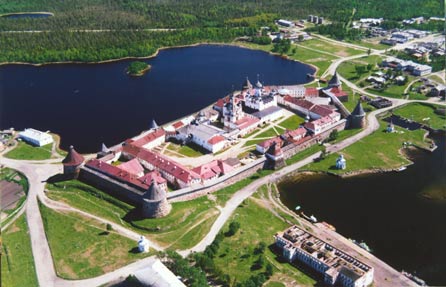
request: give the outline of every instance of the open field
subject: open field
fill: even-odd
[[[2,232],[1,281],[1,286],[37,286],[38,284],[31,247],[30,239],[28,233],[28,228],[25,215],[22,215],[4,231]]]
[[[55,184],[47,184],[46,188],[48,189],[47,196],[51,199],[69,204],[74,207],[100,217],[122,225],[144,235],[162,246],[172,249],[184,249],[192,247],[200,241],[209,230],[219,213],[217,205],[224,206],[233,194],[240,189],[246,186],[258,178],[269,174],[273,171],[265,170],[261,170],[253,175],[226,187],[214,193],[208,197],[202,197],[189,201],[172,203],[172,211],[166,217],[155,219],[144,219],[139,216],[139,210],[93,187],[76,180],[67,181]]]
[[[117,223],[143,234],[157,242],[163,246],[168,246],[174,241],[177,248],[185,248],[189,245],[192,246],[202,239],[196,237],[196,241],[188,237],[187,233],[193,231],[200,237],[204,235],[208,230],[200,223],[215,217],[217,213],[214,202],[209,200],[205,197],[186,202],[173,203],[171,212],[167,217],[156,219],[144,219],[139,216],[139,212],[136,208],[117,199],[100,190],[75,180],[54,184],[47,184],[47,196],[51,199],[64,202],[74,207]]]
[[[277,124],[280,126],[286,129],[291,130],[297,129],[300,125],[304,123],[305,121],[304,119],[296,115],[292,115],[292,116],[283,121]]]
[[[68,279],[78,279],[94,277],[114,270],[130,263],[136,260],[150,255],[152,253],[139,253],[137,250],[137,243],[134,241],[119,235],[113,231],[107,232],[104,225],[92,220],[85,218],[73,213],[59,213],[40,204],[40,209],[52,255],[57,273],[60,277]]]
[[[234,236],[225,237],[221,242],[217,254],[214,259],[215,265],[226,274],[230,276],[232,281],[243,282],[251,276],[265,272],[265,267],[255,267],[255,262],[261,257],[265,258],[265,263],[273,266],[274,273],[273,278],[281,278],[281,282],[287,283],[288,286],[293,285],[292,282],[305,285],[313,285],[315,281],[292,266],[281,261],[276,254],[272,252],[270,248],[274,242],[273,235],[277,232],[286,228],[289,225],[269,210],[271,202],[256,195],[255,197],[245,200],[236,210],[223,229],[227,230],[230,223],[235,221],[240,223],[240,228]],[[254,251],[261,241],[267,246],[263,252]],[[268,286],[280,286],[270,282]],[[258,193],[263,191],[267,188],[263,186]]]
[[[374,68],[377,64],[381,63],[382,59],[380,56],[373,55],[371,56],[367,56],[354,60],[344,62],[339,65],[337,72],[346,79],[355,83],[356,84],[360,82],[365,79],[373,73],[375,68]],[[355,67],[358,66],[366,66],[371,63],[373,66],[372,70],[362,74],[357,74]]]
[[[341,57],[346,57],[365,53],[364,51],[344,46],[338,45],[334,43],[315,38],[313,39],[304,41],[299,43],[299,45],[320,51],[322,51]]]
[[[390,46],[378,43],[373,42],[366,40],[360,40],[358,41],[348,41],[346,42],[362,46],[368,48],[379,50],[384,50],[390,48]]]
[[[411,162],[401,154],[399,150],[403,147],[403,142],[410,142],[418,146],[427,147],[428,145],[424,140],[425,130],[408,131],[399,127],[395,127],[396,133],[388,133],[384,131],[388,123],[381,121],[380,127],[377,131],[346,148],[340,152],[328,155],[325,159],[305,166],[302,170],[330,172],[339,174],[356,171],[378,169],[396,169]],[[339,154],[343,154],[347,162],[347,168],[344,170],[336,170],[335,163]]]
[[[183,146],[173,143],[169,143],[167,147],[167,150],[175,152],[186,157],[198,157],[203,155],[205,153],[202,153],[199,149],[194,146],[190,145],[181,145]]]
[[[399,115],[405,118],[413,120],[420,123],[426,124],[435,129],[446,129],[446,116],[437,114],[435,112],[436,107],[441,107],[439,106],[432,105],[421,103],[411,103],[400,108],[394,109],[394,114]]]
[[[322,75],[327,69],[331,63],[331,61],[338,57],[322,53],[301,47],[296,46],[292,46],[291,50],[287,55],[289,58],[309,64],[316,66],[318,69],[317,75]],[[273,45],[260,45],[251,43],[243,42],[236,42],[236,44],[249,48],[253,49],[262,50],[267,52],[271,52]],[[296,48],[294,53],[293,49]]]
[[[52,143],[41,147],[36,147],[26,143],[20,140],[15,148],[4,155],[6,158],[22,160],[43,160],[51,158],[51,153]]]

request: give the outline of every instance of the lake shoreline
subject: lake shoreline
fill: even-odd
[[[171,49],[175,49],[192,47],[196,47],[202,45],[228,46],[233,47],[237,47],[254,51],[260,51],[268,54],[274,56],[279,57],[286,60],[301,63],[309,66],[315,69],[313,76],[317,75],[319,68],[312,64],[301,61],[296,60],[291,58],[287,56],[284,59],[280,54],[274,53],[270,51],[266,51],[259,49],[255,49],[244,45],[239,43],[232,42],[228,43],[216,42],[201,42],[192,44],[184,45],[180,45],[168,47],[162,47],[157,49],[153,54],[146,56],[139,57],[135,57],[131,56],[94,62],[74,61],[45,62],[43,63],[17,62],[4,62],[0,63],[0,66],[7,65],[26,65],[38,67],[50,65],[77,64],[93,65],[100,64],[112,63],[117,62],[128,60],[148,60],[157,57],[160,51]]]

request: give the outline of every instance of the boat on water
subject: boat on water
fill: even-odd
[[[405,166],[403,166],[395,170],[398,172],[400,172],[405,170],[408,168]]]
[[[295,208],[296,211],[300,210],[301,208],[300,204],[299,206],[298,204]]]
[[[421,286],[428,286],[425,281],[418,277],[410,273],[406,272],[403,270],[401,273],[408,278],[416,283]]]
[[[303,212],[301,212],[301,216],[303,217],[309,221],[313,223],[316,223],[317,222],[317,218],[314,215],[308,216]]]

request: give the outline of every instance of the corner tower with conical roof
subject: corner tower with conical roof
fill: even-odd
[[[365,125],[365,113],[364,111],[360,100],[358,100],[358,102],[356,106],[350,116],[350,128],[363,128]]]
[[[339,77],[337,73],[337,71],[336,70],[333,76],[328,83],[328,87],[331,88],[335,87],[339,89],[341,89],[341,83]]]
[[[243,83],[242,88],[243,90],[247,90],[252,89],[253,86],[252,85],[247,76],[246,79]]]
[[[142,213],[143,217],[150,218],[157,218],[165,216],[169,213],[171,209],[171,205],[167,201],[167,196],[166,192],[157,185],[153,180],[148,190],[143,194],[142,198],[143,202],[142,207]]]
[[[62,161],[64,168],[64,174],[67,174],[72,175],[76,178],[78,174],[80,169],[84,162],[84,157],[77,152],[72,145],[70,147],[67,155]]]

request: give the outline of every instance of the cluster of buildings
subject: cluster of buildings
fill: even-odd
[[[294,225],[282,232],[275,234],[275,244],[282,252],[282,256],[290,262],[299,261],[313,269],[317,272],[323,275],[324,283],[330,286],[361,287],[369,286],[373,283],[374,273],[374,269],[370,266],[339,249],[336,248],[321,239]]]
[[[444,56],[445,54],[445,40],[442,36],[442,38],[437,38],[432,41],[428,42],[418,42],[405,48],[405,52],[409,55],[413,57],[418,59],[423,58],[427,58],[431,55],[436,56]]]
[[[418,92],[418,93],[426,95],[426,96],[437,97],[445,98],[446,86],[443,84],[436,83],[426,78],[422,78],[421,80],[422,84],[414,89],[414,91]]]
[[[387,57],[387,58],[383,60],[381,65],[384,67],[390,68],[395,70],[406,71],[416,76],[424,76],[431,73],[432,71],[432,67],[428,65],[421,64],[413,62],[414,61],[403,60],[398,58],[392,57]]]

